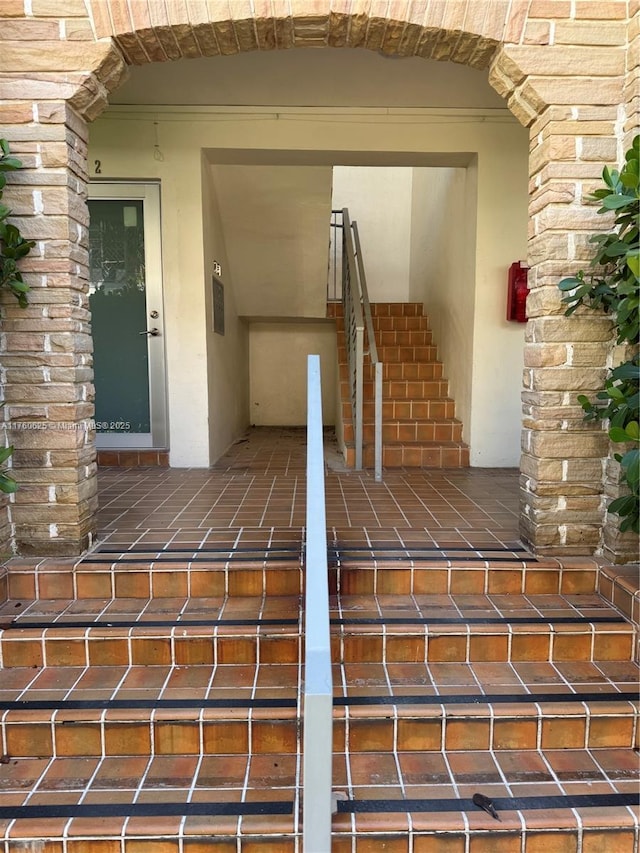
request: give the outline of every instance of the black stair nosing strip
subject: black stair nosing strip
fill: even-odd
[[[102,700],[98,699],[76,700],[71,699],[49,700],[0,700],[0,711],[48,711],[131,710],[175,710],[244,709],[262,708],[269,709],[285,709],[297,707],[297,698],[237,698],[222,699],[160,699],[156,698],[142,699],[112,699]]]
[[[26,805],[0,806],[0,820],[39,818],[100,818],[111,817],[210,816],[293,815],[294,805],[292,801],[269,801],[235,802],[230,801],[214,802],[195,802],[117,803],[112,802],[84,804]]]
[[[386,556],[380,557],[371,556],[371,561],[376,562],[382,562],[386,559],[397,563],[408,562],[417,562],[421,560],[426,560],[433,562],[485,563],[489,563],[493,564],[500,563],[517,563],[526,567],[530,564],[537,564],[540,562],[535,558],[523,558],[468,556],[452,556],[446,555],[436,555],[425,557],[419,556],[405,555],[390,557]],[[343,555],[339,557],[340,566],[356,560],[363,560],[365,555],[350,557]]]
[[[91,552],[88,557],[99,554],[119,554],[123,555],[132,554],[189,554],[204,553],[247,554],[295,553],[299,555],[301,552],[301,547],[279,548],[267,547],[245,548],[202,548],[198,547],[192,548],[152,548],[133,547],[125,549],[99,548]]]
[[[276,709],[297,708],[298,697],[236,698],[194,699],[93,699],[81,700],[67,699],[45,700],[32,699],[0,700],[0,710],[4,711],[137,710],[186,710],[271,708]],[[628,702],[639,701],[638,692],[601,693],[603,692],[578,694],[564,693],[507,694],[437,694],[373,695],[338,696],[333,698],[333,707],[395,705],[479,705],[502,704],[546,704],[550,703],[619,701]]]
[[[184,562],[193,563],[201,562],[210,563],[238,563],[259,561],[265,563],[295,562],[300,564],[301,558],[299,554],[289,555],[260,558],[249,556],[232,557],[198,556],[183,558]],[[143,564],[149,562],[157,563],[168,562],[172,563],[176,562],[176,558],[170,554],[163,557],[127,557],[115,559],[110,558],[90,557],[85,558],[79,562],[78,566],[89,564],[101,565],[126,564]],[[163,552],[152,552],[162,554]]]
[[[360,546],[347,546],[333,545],[328,549],[340,553],[363,552],[369,553],[372,552],[409,552],[413,553],[424,552],[437,552],[448,553],[461,551],[464,552],[471,551],[475,553],[480,552],[515,553],[523,553],[530,554],[526,548],[522,547],[517,547],[511,548],[502,546],[496,547],[471,546],[441,547],[436,545],[415,547],[413,546],[384,546],[380,545]]]
[[[343,547],[330,545],[327,550],[331,553],[373,553],[377,552],[404,553],[430,553],[434,552],[443,553],[471,552],[476,553],[518,553],[531,554],[524,548],[490,547],[481,547],[465,546],[450,548],[435,546],[414,547],[394,546],[363,546]],[[95,554],[167,553],[301,553],[301,546],[293,547],[273,547],[269,546],[251,548],[247,547],[209,548],[198,547],[192,548],[175,548],[171,547],[145,548],[138,546],[124,549],[108,548],[99,548],[90,553]]]
[[[536,625],[575,624],[580,625],[593,623],[595,624],[624,623],[628,620],[616,613],[611,616],[586,617],[582,616],[553,617],[549,618],[541,616],[531,617],[458,617],[454,618],[440,617],[372,617],[337,619],[332,619],[330,624],[341,625],[465,625],[508,625],[512,624],[521,625],[531,624]]]
[[[492,797],[492,802],[498,813],[505,811],[519,810],[523,811],[551,809],[602,808],[610,807],[633,806],[640,804],[640,793],[623,793],[555,795],[523,797]],[[338,813],[402,813],[419,812],[426,813],[479,811],[470,798],[435,798],[437,799],[345,800],[337,800]]]
[[[358,695],[334,697],[333,703],[335,707],[394,705],[473,705],[518,704],[578,703],[615,702],[627,702],[640,701],[639,692],[621,691],[613,693],[603,692],[579,693],[536,693],[524,694],[494,693],[472,694],[410,694],[388,695]]]
[[[87,629],[92,628],[146,628],[169,627],[254,627],[297,626],[301,623],[299,619],[237,619],[219,620],[205,619],[183,620],[169,619],[106,621],[84,621],[78,620],[70,621],[36,622],[22,621],[18,619],[5,626],[3,630],[16,629],[36,629],[41,630],[55,628]],[[0,631],[4,626],[0,625]]]
[[[610,616],[586,617],[577,616],[552,618],[538,617],[469,617],[390,617],[337,618],[329,620],[331,625],[344,627],[359,626],[414,625],[418,626],[473,625],[557,625],[622,624],[628,621],[617,613]],[[299,625],[299,619],[197,619],[183,620],[171,619],[127,620],[117,621],[105,620],[33,621],[23,620],[18,617],[6,625],[0,624],[0,631],[15,629],[34,629],[43,630],[55,628],[69,629],[185,627],[257,627],[294,626]]]

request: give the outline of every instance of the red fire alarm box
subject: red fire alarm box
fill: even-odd
[[[527,321],[526,310],[526,300],[529,293],[528,284],[528,267],[518,260],[510,265],[508,277],[507,320],[523,323]]]

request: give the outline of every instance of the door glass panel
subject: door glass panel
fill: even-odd
[[[150,413],[148,340],[144,332],[147,328],[143,200],[127,199],[90,199],[89,204],[90,213],[89,246],[90,272],[90,303],[94,349],[94,367],[96,394],[96,430],[98,434],[149,434],[151,430]]]

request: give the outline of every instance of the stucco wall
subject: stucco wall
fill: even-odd
[[[283,425],[306,425],[307,369],[307,354],[320,354],[321,369],[323,421],[325,425],[333,425],[335,421],[336,353],[336,338],[335,323],[327,321],[323,323],[311,323],[255,322],[250,324],[250,384],[251,392],[250,415],[252,424],[260,426]]]
[[[202,164],[203,230],[205,313],[207,352],[209,458],[211,463],[215,462],[249,424],[249,365],[248,328],[246,323],[238,317],[236,291],[229,265],[218,200],[209,165],[203,157]],[[215,262],[221,265],[221,278],[224,289],[224,335],[215,332],[213,324],[213,288],[212,277]]]

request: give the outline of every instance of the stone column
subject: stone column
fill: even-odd
[[[25,20],[1,22],[0,135],[9,141],[12,152],[23,161],[23,169],[11,174],[4,198],[24,236],[37,242],[20,267],[30,288],[28,308],[22,310],[8,293],[1,296],[0,342],[5,405],[3,415],[11,443],[15,446],[13,472],[20,485],[7,510],[16,549],[23,555],[77,555],[89,546],[95,533],[96,471],[93,425],[92,345],[88,299],[87,120],[99,113],[106,103],[107,93],[122,77],[125,63],[110,43],[95,43],[88,20],[78,18],[61,28],[59,19],[43,21]]]

